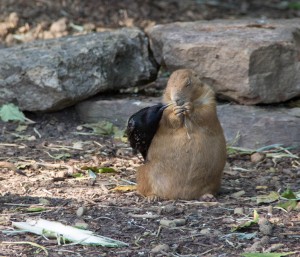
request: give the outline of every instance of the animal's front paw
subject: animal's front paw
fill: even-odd
[[[175,106],[173,109],[175,115],[179,116],[183,115],[185,111],[185,107],[183,106]]]
[[[200,201],[207,202],[217,202],[217,200],[214,195],[208,193],[203,195],[199,198]]]
[[[149,203],[153,203],[159,201],[160,199],[158,196],[153,194],[154,195],[150,195],[145,198],[145,202],[146,201]]]
[[[186,102],[183,106],[185,111],[183,112],[186,114],[190,114],[193,110],[193,104],[190,102]]]
[[[193,108],[193,104],[191,102],[187,102],[182,105],[177,106],[173,107],[173,112],[174,110],[175,115],[179,116],[189,114],[192,112]]]

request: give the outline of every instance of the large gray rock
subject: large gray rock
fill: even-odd
[[[176,23],[155,26],[147,31],[150,41],[151,48],[158,63],[164,65],[171,71],[181,68],[192,68],[215,89],[218,95],[224,98],[234,100],[243,104],[276,103],[284,101],[300,95],[300,19],[293,19],[289,20],[271,20],[261,24],[254,20],[241,20],[229,21],[225,20]]]
[[[287,109],[289,108],[275,107],[270,106],[268,107],[248,106],[236,105],[220,105],[218,108],[218,115],[224,130],[227,141],[233,142],[239,133],[240,136],[237,142],[238,146],[246,147],[254,149],[273,144],[283,144],[286,146],[295,146],[300,150],[300,125],[299,108]]]
[[[292,108],[292,109],[277,107],[268,107],[248,106],[223,104],[217,106],[218,115],[226,136],[227,142],[233,142],[239,134],[239,139],[236,143],[237,146],[245,147],[254,149],[272,144],[280,143],[289,146],[297,146],[300,150],[300,108]],[[109,121],[122,128],[124,128],[129,117],[135,112],[145,107],[153,105],[160,102],[160,98],[152,98],[145,100],[123,99],[99,99],[95,98],[84,101],[76,105],[80,118],[83,122],[92,123],[104,120]]]
[[[150,56],[148,41],[143,32],[137,29],[123,29],[112,32],[98,33],[75,37],[68,37],[45,41],[40,41],[16,47],[0,50],[0,105],[7,102],[16,102],[22,110],[33,111],[41,111],[58,110],[94,95],[100,92],[138,85],[155,79],[157,71],[157,66]]]
[[[98,97],[94,97],[77,104],[76,106],[76,110],[79,116],[80,120],[86,123],[96,123],[103,120],[108,121],[121,128],[125,128],[129,117],[134,113],[141,109],[161,102],[161,99],[156,97],[144,99],[145,100],[135,99],[102,99]]]

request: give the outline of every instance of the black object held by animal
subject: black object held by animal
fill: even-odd
[[[153,106],[144,108],[140,110],[134,114],[129,118],[126,131],[130,145],[135,151],[139,151],[142,155],[145,161],[146,159],[148,150],[150,146],[152,140],[158,128],[158,126],[164,110],[168,105],[158,104]]]

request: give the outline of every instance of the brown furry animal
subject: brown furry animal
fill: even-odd
[[[214,194],[219,190],[224,166],[226,161],[226,145],[224,135],[216,113],[216,105],[214,93],[211,88],[201,82],[196,73],[188,69],[174,71],[169,80],[163,98],[164,104],[173,104],[164,110],[158,129],[152,140],[147,156],[147,162],[143,165],[139,167],[137,175],[137,189],[139,193],[150,198],[157,197],[165,199],[198,199],[205,194]]]

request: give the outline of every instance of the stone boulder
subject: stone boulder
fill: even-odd
[[[300,135],[299,131],[300,125],[300,108],[264,107],[223,104],[217,106],[218,115],[224,131],[227,142],[233,142],[239,133],[239,139],[236,143],[236,146],[245,147],[255,149],[265,146],[279,143],[288,146],[295,146],[300,150]],[[76,105],[77,111],[81,120],[86,123],[93,123],[105,120],[113,123],[121,128],[125,128],[128,118],[135,112],[145,107],[160,103],[160,98],[138,99],[104,99],[92,98]]]
[[[138,29],[122,29],[110,32],[97,33],[74,37],[67,37],[43,41],[37,41],[32,43],[10,48],[0,49],[0,105],[9,102],[15,102],[22,110],[31,111],[47,111],[58,110],[76,103],[82,100],[101,92],[139,85],[155,79],[157,72],[157,65],[149,52],[148,40],[144,33]]]
[[[141,100],[139,99],[104,99],[100,97],[95,97],[77,104],[75,107],[81,121],[88,123],[96,123],[103,120],[108,121],[112,123],[122,129],[126,127],[128,119],[131,115],[141,109],[161,102],[161,99],[158,97],[149,98]]]
[[[290,20],[269,20],[265,22],[261,22],[254,20],[239,20],[231,21],[227,20],[205,21],[174,23],[165,25],[158,25],[151,28],[147,31],[150,41],[150,45],[157,62],[165,66],[171,71],[181,68],[192,68],[209,84],[213,87],[219,96],[244,104],[276,103],[285,101],[300,95],[300,19],[292,19]]]

